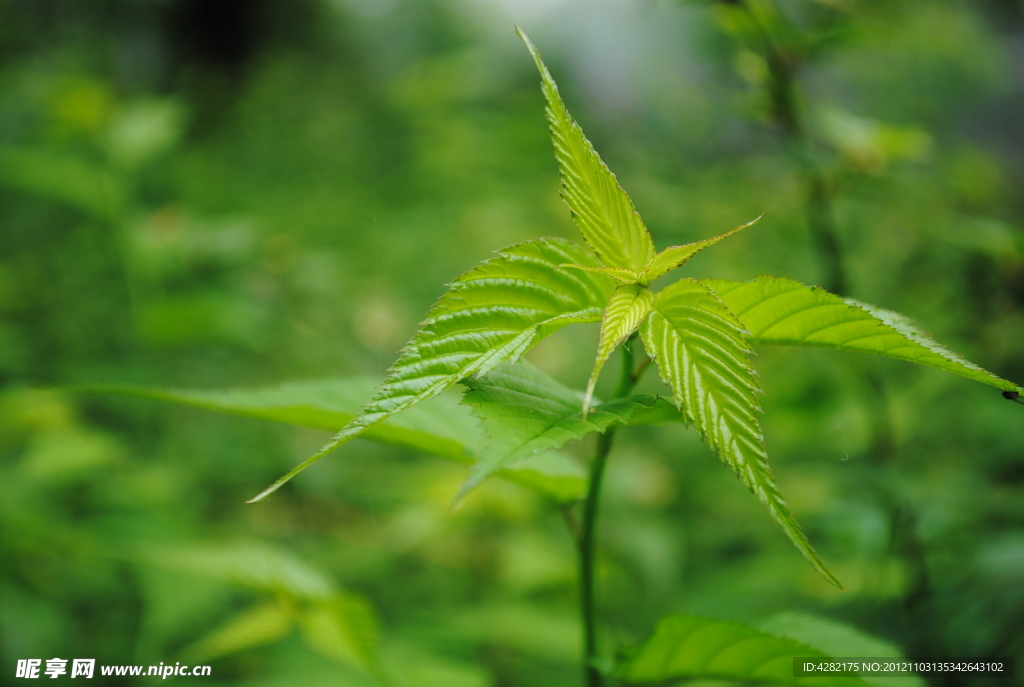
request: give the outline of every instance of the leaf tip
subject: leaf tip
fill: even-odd
[[[254,504],[263,500],[278,489],[283,483],[282,481],[276,482],[254,497],[246,501],[247,504]]]

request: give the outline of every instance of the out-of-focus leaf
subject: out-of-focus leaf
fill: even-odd
[[[662,619],[653,633],[630,658],[619,665],[615,674],[632,684],[669,683],[687,680],[712,679],[761,684],[826,687],[865,687],[867,683],[862,678],[849,676],[793,677],[793,657],[808,657],[827,658],[831,655],[804,643],[772,634],[747,624],[688,615],[673,615]]]
[[[833,620],[800,613],[787,612],[776,616],[759,625],[761,629],[774,635],[791,639],[805,644],[833,657],[868,657],[905,659],[904,654],[895,646],[879,638],[868,635],[853,627]],[[901,674],[898,679],[898,685],[909,687],[925,687],[924,681],[917,674]],[[861,678],[868,684],[884,687],[896,684],[893,677],[866,675]]]
[[[120,395],[174,403],[209,410],[331,431],[336,431],[350,422],[356,415],[361,404],[378,383],[374,378],[358,377],[344,379],[288,383],[266,388],[213,391],[170,389],[135,386],[85,386],[68,388],[74,392]],[[479,433],[474,420],[454,409],[459,399],[453,394],[418,406],[383,423],[368,428],[364,435],[368,439],[421,451],[467,464],[473,461],[466,444],[473,444]]]
[[[106,221],[118,214],[125,202],[126,194],[119,180],[106,170],[77,157],[40,148],[15,148],[0,151],[0,183],[29,192],[50,200],[68,204],[93,217]]]
[[[487,673],[479,663],[469,658],[462,658],[450,656],[443,653],[426,651],[421,642],[413,641],[396,645],[389,641],[389,650],[386,657],[386,669],[391,677],[391,683],[399,687],[488,687],[493,684],[493,676]]]
[[[284,636],[292,629],[293,623],[292,617],[280,603],[271,602],[246,609],[183,650],[183,654],[191,660],[198,662],[205,661],[276,641]]]
[[[373,378],[346,378],[348,379],[289,383],[267,388],[215,391],[181,390],[122,385],[69,387],[68,391],[128,396],[181,404],[186,406],[331,431],[342,428],[355,417],[362,402],[378,384]],[[477,463],[482,439],[477,420],[470,416],[468,409],[460,406],[458,393],[446,392],[368,429],[362,436],[367,439],[421,451],[465,465]],[[560,503],[574,502],[585,492],[586,475],[577,463],[557,453],[535,453],[499,470],[497,475]],[[643,413],[645,423],[669,421],[665,402],[660,406]]]
[[[184,121],[184,110],[181,104],[171,99],[139,99],[122,105],[115,115],[109,135],[108,147],[111,158],[122,167],[137,168],[173,147],[181,137]]]
[[[317,570],[288,552],[261,542],[230,542],[222,544],[146,547],[140,553],[141,560],[149,564],[215,580],[231,585],[263,592],[287,595],[295,599],[320,600],[331,598],[337,593],[332,581]]]
[[[571,209],[575,221],[584,237],[607,266],[627,270],[637,275],[646,268],[655,254],[653,240],[630,199],[567,111],[553,79],[541,59],[540,54],[518,26],[517,31],[533,56],[542,79],[542,89],[547,102],[546,112],[563,184],[562,196]]]
[[[65,483],[92,474],[123,456],[123,448],[111,437],[105,434],[77,427],[68,427],[39,433],[32,440],[24,457],[24,475],[48,484]]]
[[[637,395],[599,405],[584,418],[580,414],[581,393],[565,386],[529,364],[521,362],[515,365],[504,365],[481,378],[464,382],[469,388],[463,400],[481,420],[487,434],[481,460],[473,468],[471,475],[460,491],[460,497],[479,484],[487,477],[503,467],[514,467],[519,461],[560,447],[571,441],[580,439],[592,432],[605,432],[611,425],[628,423],[634,416],[658,409],[667,410],[668,401],[652,395]],[[573,476],[585,485],[585,475],[578,465]]]
[[[884,169],[891,160],[918,159],[928,152],[932,144],[930,136],[918,128],[891,125],[860,117],[840,109],[830,108],[819,112],[819,126],[825,139],[862,172],[876,173]]]
[[[597,321],[612,289],[612,279],[591,272],[559,269],[558,265],[568,262],[595,264],[592,254],[580,245],[563,239],[546,238],[529,241],[508,248],[458,278],[428,313],[420,330],[405,347],[379,390],[359,414],[320,450],[251,500],[260,501],[314,462],[376,424],[439,393],[470,376],[484,374],[504,361],[515,361],[539,340],[570,323]]]
[[[690,419],[717,457],[733,470],[766,507],[795,546],[824,578],[837,587],[842,586],[827,569],[803,533],[778,490],[770,468],[757,414],[760,410],[756,395],[760,390],[753,376],[749,356],[751,351],[744,337],[743,325],[709,288],[696,280],[684,279],[658,293],[653,311],[640,330],[645,346],[656,362],[662,378],[672,391],[676,406]]]
[[[438,632],[452,635],[452,639],[462,642],[483,643],[503,648],[516,650],[558,661],[571,662],[577,659],[580,647],[577,620],[572,614],[539,604],[520,601],[516,603],[497,603],[464,610],[447,621]]]
[[[1024,389],[989,372],[940,345],[904,316],[834,295],[822,289],[783,278],[763,276],[750,281],[702,280],[704,284],[713,290],[744,324],[753,342],[783,345],[814,346],[871,353],[931,366],[961,375],[1003,390],[1024,393]]]
[[[363,598],[348,595],[337,595],[328,599],[320,600],[302,611],[298,623],[308,644],[327,657],[372,674],[378,670],[378,639],[377,622],[372,609]]]

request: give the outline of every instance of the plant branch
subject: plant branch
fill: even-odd
[[[846,277],[833,209],[832,191],[825,175],[813,158],[810,141],[800,103],[801,99],[797,73],[800,63],[797,52],[782,46],[754,9],[744,0],[733,3],[742,9],[754,30],[758,34],[768,71],[767,91],[771,106],[771,117],[781,134],[799,175],[803,187],[808,227],[825,272],[823,287],[834,293],[844,293],[846,289]]]
[[[653,357],[645,356],[639,363],[633,371],[630,379],[631,383],[630,391],[640,380],[646,370],[653,361]]]
[[[601,489],[608,457],[614,441],[616,429],[611,428],[599,437],[595,454],[590,467],[588,490],[583,507],[583,514],[578,541],[579,545],[580,609],[583,637],[585,686],[590,687],[603,687],[603,676],[595,664],[598,652],[595,576],[595,555],[596,529]],[[621,347],[623,356],[620,378],[614,398],[623,398],[630,393],[650,359],[643,363],[634,371],[634,357],[632,346],[638,336],[634,332]]]

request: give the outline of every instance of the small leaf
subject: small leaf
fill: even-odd
[[[665,410],[670,404],[656,396],[640,395],[601,404],[582,420],[579,410],[582,396],[525,362],[513,366],[503,365],[484,377],[464,382],[469,389],[462,400],[481,420],[487,434],[487,440],[481,461],[475,465],[469,478],[460,491],[458,500],[501,467],[512,467],[531,456],[550,451],[594,432],[605,432],[611,425],[629,423],[632,417]]]
[[[595,264],[592,256],[579,245],[563,239],[548,238],[529,241],[505,249],[457,279],[428,313],[420,330],[405,347],[379,390],[355,418],[318,451],[249,502],[259,501],[331,451],[361,434],[368,428],[420,402],[437,395],[470,375],[481,375],[505,361],[514,361],[539,340],[569,323],[597,321],[614,284],[609,278],[588,272],[560,270],[557,266],[564,263]]]
[[[127,193],[121,181],[106,169],[99,167],[80,157],[51,151],[43,148],[16,148],[6,147],[0,154],[0,185],[14,187],[53,201],[64,203],[102,221],[109,221],[118,215],[126,204]]]
[[[632,271],[622,268],[616,268],[604,266],[599,267],[571,264],[560,265],[561,268],[567,268],[578,269],[601,273],[610,277],[620,284],[639,283],[641,276]]]
[[[124,396],[173,403],[196,408],[336,432],[348,424],[358,413],[360,406],[380,382],[369,376],[342,379],[285,383],[271,387],[221,390],[192,390],[123,385],[101,385],[66,387],[63,391]],[[478,443],[476,422],[466,414],[451,412],[451,407],[458,402],[458,396],[452,391],[452,397],[429,401],[385,422],[369,428],[363,436],[378,442],[417,450],[465,464],[473,462],[471,447]]]
[[[793,677],[793,657],[828,659],[828,654],[797,641],[777,636],[743,623],[686,615],[674,615],[663,618],[652,635],[638,648],[633,656],[618,667],[615,674],[631,684],[664,683],[682,680],[721,680],[778,685],[814,685],[818,687],[866,687],[867,683],[860,677],[827,675],[810,678]]]
[[[325,575],[286,550],[259,542],[240,542],[203,545],[146,547],[140,552],[139,559],[151,565],[213,580],[239,587],[267,593],[284,594],[295,599],[315,600],[329,598],[336,593],[333,582]]]
[[[313,648],[327,657],[373,675],[379,670],[377,621],[373,610],[365,600],[356,596],[340,594],[331,598],[314,603],[300,613],[299,624],[306,642]]]
[[[582,411],[585,418],[588,413],[592,396],[601,370],[613,351],[635,331],[650,312],[654,301],[654,294],[646,288],[637,284],[624,284],[617,288],[605,309],[602,320],[598,350],[594,368],[587,384]]]
[[[681,266],[699,252],[708,247],[758,222],[764,214],[746,224],[739,226],[724,234],[697,242],[678,246],[669,247],[654,257],[641,276],[640,283],[649,284],[662,275]]]
[[[641,335],[648,352],[655,360],[662,378],[672,391],[675,404],[692,422],[716,455],[731,468],[768,509],[792,542],[823,577],[839,588],[839,583],[827,569],[807,540],[778,490],[769,465],[757,414],[761,411],[755,395],[760,392],[749,361],[750,348],[744,338],[743,326],[723,303],[702,282],[684,278],[658,294],[651,314],[641,328]]]
[[[291,616],[277,601],[263,604],[244,610],[184,650],[183,654],[191,660],[197,662],[202,662],[273,642],[285,636],[292,629],[293,623]]]
[[[562,196],[571,209],[575,221],[584,237],[607,266],[639,273],[649,264],[655,253],[653,241],[630,199],[565,108],[555,83],[534,46],[517,26],[517,32],[533,56],[542,79],[542,90],[547,102],[546,110],[563,184]]]
[[[987,371],[942,346],[916,327],[904,316],[837,296],[817,287],[803,285],[792,280],[770,276],[762,276],[750,281],[703,280],[739,318],[750,332],[751,340],[758,343],[822,347],[870,353],[917,363],[949,371],[1006,391],[1024,392],[1022,388]]]

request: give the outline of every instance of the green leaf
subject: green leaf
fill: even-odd
[[[293,623],[291,616],[281,604],[275,601],[263,604],[244,610],[185,649],[182,653],[191,660],[197,662],[202,662],[273,642],[285,636],[292,629]]]
[[[616,675],[630,683],[663,683],[683,680],[714,679],[763,684],[826,687],[864,687],[868,684],[860,677],[826,675],[821,677],[799,678],[793,676],[793,657],[831,658],[828,654],[798,641],[774,635],[747,624],[688,615],[674,615],[663,618],[652,635],[637,649],[635,654],[617,668]]]
[[[602,320],[598,350],[594,368],[588,382],[583,403],[582,411],[584,418],[588,413],[593,392],[602,368],[615,349],[621,344],[635,331],[650,312],[654,301],[654,294],[646,288],[637,284],[624,284],[617,288],[605,309]]]
[[[1024,393],[1024,389],[985,370],[939,344],[902,315],[839,297],[817,287],[803,285],[792,280],[770,276],[762,276],[750,281],[703,280],[739,318],[749,330],[752,341],[766,344],[814,346],[871,353],[931,366],[961,375],[1003,390]]]
[[[286,550],[260,542],[237,541],[179,546],[161,545],[144,547],[138,554],[139,559],[154,566],[217,581],[234,586],[261,592],[287,596],[294,599],[319,600],[333,597],[336,593],[334,584],[329,577]]]
[[[801,613],[785,612],[759,624],[760,629],[775,635],[804,643],[832,657],[842,658],[865,657],[905,660],[905,656],[899,648],[889,642],[866,634],[855,627],[829,619]],[[901,687],[925,687],[924,681],[917,674],[901,674],[898,679]],[[894,684],[892,676],[867,675],[862,678],[866,683],[880,687],[887,687]]]
[[[681,266],[699,252],[708,247],[758,222],[763,216],[763,214],[747,224],[741,225],[724,234],[697,242],[678,246],[669,247],[654,257],[650,264],[643,272],[639,281],[643,284],[649,284],[662,275]]]
[[[487,434],[487,440],[481,461],[475,465],[469,478],[460,491],[459,498],[482,482],[487,477],[503,467],[512,467],[531,456],[551,451],[593,432],[603,432],[615,424],[628,424],[634,417],[641,418],[650,413],[662,413],[671,406],[664,399],[650,395],[637,395],[599,405],[583,419],[579,411],[582,395],[524,362],[514,365],[503,365],[484,377],[464,382],[468,388],[463,400],[481,420]],[[581,478],[585,487],[585,479],[580,468]]]
[[[565,108],[555,83],[534,46],[517,26],[517,32],[533,56],[542,79],[542,90],[547,102],[546,110],[563,185],[562,196],[571,209],[575,221],[584,237],[607,266],[625,269],[637,274],[646,268],[655,254],[653,241],[630,199]]]
[[[65,203],[99,220],[108,221],[119,213],[126,203],[126,191],[119,179],[107,170],[77,156],[54,152],[43,148],[6,148],[0,155],[0,184],[20,189],[53,201]]]
[[[585,270],[604,274],[610,277],[620,284],[624,284],[639,283],[641,277],[637,273],[627,269],[603,266],[599,267],[573,264],[562,264],[560,268],[569,268]]]
[[[310,465],[375,424],[442,392],[470,375],[482,375],[503,362],[514,361],[539,340],[569,323],[597,321],[614,282],[601,274],[557,269],[563,263],[595,264],[592,255],[581,246],[565,239],[541,238],[510,247],[458,278],[428,313],[420,331],[406,345],[378,392],[357,416],[316,453],[249,501],[260,501]]]
[[[102,385],[67,387],[63,391],[125,396],[180,404],[185,406],[336,432],[344,427],[358,414],[360,406],[379,384],[379,380],[361,377],[333,380],[285,383],[274,387],[217,391],[168,389],[123,385]],[[464,465],[477,463],[482,437],[478,421],[458,405],[462,395],[450,391],[428,400],[367,429],[361,438],[420,451]],[[564,457],[552,454],[526,459],[499,471],[498,476],[560,503],[574,502],[586,489],[585,473],[578,465]],[[644,414],[644,422],[653,423],[667,421],[663,410]]]
[[[744,337],[743,325],[709,288],[696,280],[683,279],[658,294],[651,314],[641,329],[644,345],[655,360],[662,378],[672,391],[675,404],[692,422],[716,455],[731,468],[768,509],[793,543],[824,578],[840,588],[838,581],[827,569],[807,540],[778,490],[770,468],[757,414],[761,411],[756,396],[760,391],[753,375],[749,357],[751,351]]]
[[[372,608],[365,600],[359,597],[345,594],[339,594],[331,598],[312,604],[300,612],[299,625],[306,642],[319,652],[329,658],[371,674],[379,671],[377,620]]]
[[[123,385],[101,385],[70,387],[64,391],[125,396],[167,402],[213,411],[336,432],[348,424],[358,413],[360,406],[379,384],[379,380],[369,377],[287,383],[265,388],[221,390],[192,390]],[[452,391],[452,397],[428,401],[384,422],[369,428],[363,436],[367,439],[420,451],[465,464],[472,463],[471,447],[478,443],[479,430],[475,421],[466,414],[451,412],[459,397]]]

